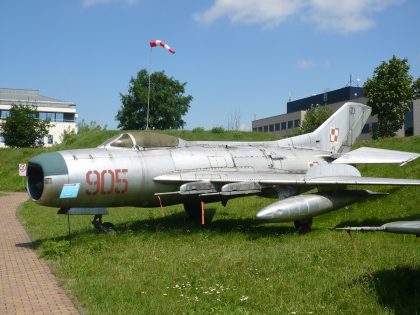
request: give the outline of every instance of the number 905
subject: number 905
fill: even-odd
[[[110,169],[101,171],[95,170],[89,170],[86,174],[86,184],[90,187],[84,191],[89,195],[93,195],[100,194],[105,195],[113,193],[125,193],[128,189],[128,180],[126,179],[124,174],[128,173],[128,169],[122,169],[108,170]]]

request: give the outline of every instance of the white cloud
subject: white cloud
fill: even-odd
[[[136,0],[83,0],[83,6],[86,7],[91,7],[97,5],[117,3],[121,3],[131,5],[135,4],[138,1]]]
[[[195,20],[205,23],[211,23],[221,18],[226,17],[230,19],[232,23],[240,23],[247,24],[256,23],[261,24],[265,27],[274,27],[284,22],[290,18],[298,18],[304,21],[315,24],[316,27],[325,30],[332,30],[338,32],[355,32],[364,30],[376,25],[372,15],[383,10],[393,5],[399,5],[406,0],[340,0],[339,2],[336,0],[215,0],[214,4],[206,11],[194,14]]]
[[[313,60],[309,59],[301,59],[303,60],[298,60],[296,63],[296,67],[302,69],[307,69],[315,66],[315,62]]]
[[[197,21],[201,21],[206,23],[210,23],[222,17],[227,16],[232,22],[245,23],[260,23],[266,26],[271,27],[276,26],[295,13],[299,9],[302,4],[302,0],[215,0],[214,4],[211,8],[204,12],[195,14],[194,17]]]
[[[302,69],[319,68],[328,69],[332,67],[332,63],[331,60],[327,59],[324,61],[323,62],[319,61],[315,61],[311,59],[301,59],[295,62],[296,69],[297,68]]]
[[[398,0],[341,0],[338,4],[336,0],[310,0],[311,6],[308,11],[308,16],[310,20],[316,24],[318,28],[326,30],[335,30],[341,32],[353,32],[362,31],[370,28],[376,24],[372,16],[373,14],[384,10],[389,6],[401,4],[404,1]]]

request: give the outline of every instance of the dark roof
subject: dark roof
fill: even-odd
[[[13,104],[28,104],[37,106],[52,107],[75,107],[75,104],[71,102],[68,102],[52,98],[40,95],[38,90],[24,89],[16,89],[0,88],[0,104],[10,105]]]
[[[287,113],[290,113],[303,110],[306,110],[315,105],[326,105],[335,103],[340,102],[347,101],[364,96],[364,89],[361,87],[356,87],[348,86],[343,88],[331,91],[326,92],[308,97],[297,100],[291,101],[287,103]]]

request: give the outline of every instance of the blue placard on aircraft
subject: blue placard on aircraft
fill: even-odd
[[[72,184],[64,184],[60,195],[60,199],[75,198],[77,197],[80,186],[80,183],[76,183]]]

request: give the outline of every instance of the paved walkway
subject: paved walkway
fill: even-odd
[[[59,287],[57,281],[50,271],[46,263],[40,260],[35,252],[30,247],[31,241],[28,235],[16,217],[16,210],[20,204],[27,199],[27,193],[7,193],[7,195],[0,196],[0,314],[79,314],[72,302],[66,295],[63,289]]]

